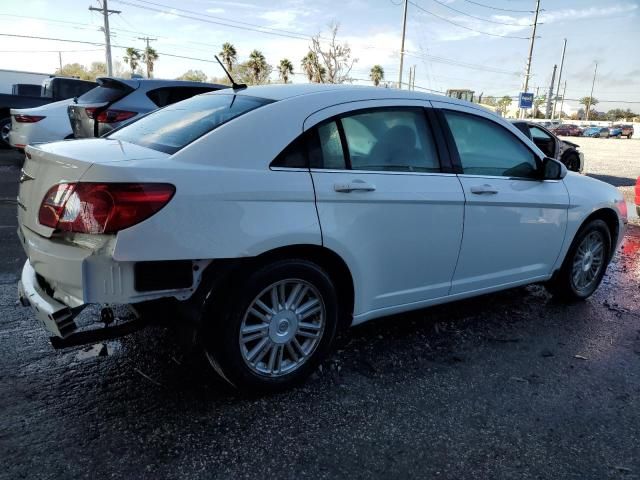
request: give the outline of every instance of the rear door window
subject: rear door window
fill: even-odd
[[[134,90],[134,89],[124,84],[116,82],[111,82],[109,83],[105,83],[86,92],[78,98],[78,103],[86,104],[101,103],[112,103],[122,98]]]
[[[124,141],[161,151],[170,154],[174,153],[198,138],[225,123],[250,111],[272,102],[272,100],[240,95],[221,94],[197,96],[156,111],[141,118],[137,121],[115,131],[106,137]],[[246,133],[250,138],[250,132]]]

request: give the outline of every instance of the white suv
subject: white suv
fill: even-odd
[[[197,96],[153,113],[102,138],[28,147],[18,200],[19,232],[29,259],[23,269],[20,290],[22,301],[30,304],[59,347],[124,333],[126,324],[83,333],[73,319],[86,304],[125,304],[140,307],[167,300],[175,313],[163,315],[173,325],[191,329],[217,372],[237,387],[273,391],[290,385],[308,376],[329,349],[338,329],[388,315],[535,282],[544,282],[559,295],[574,299],[586,298],[596,289],[624,232],[627,206],[617,189],[591,178],[568,173],[563,165],[547,157],[518,129],[494,114],[463,101],[415,92],[346,86],[290,85],[228,90]],[[104,322],[113,320],[105,308]]]

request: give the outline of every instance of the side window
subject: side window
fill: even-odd
[[[348,116],[341,119],[348,149],[351,166],[353,170],[399,171],[418,172],[439,172],[440,168],[434,141],[426,121],[426,117],[423,109],[382,109],[378,111],[372,111]]]
[[[334,120],[320,125],[317,129],[317,138],[318,146],[314,149],[312,146],[311,153],[311,167],[330,169],[346,169],[346,164],[338,126]]]
[[[307,134],[303,134],[287,146],[274,160],[270,165],[274,167],[297,168],[308,168],[307,158],[308,160]]]
[[[474,115],[451,111],[442,110],[446,119],[454,139],[463,169],[464,174],[532,178],[536,177],[537,166],[534,154],[508,130],[490,120]]]
[[[541,129],[537,127],[533,126],[530,129],[533,139],[547,140],[547,141],[551,139],[551,136]]]

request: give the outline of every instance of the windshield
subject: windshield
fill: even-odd
[[[108,138],[117,139],[172,154],[208,132],[229,121],[254,109],[272,102],[266,99],[226,94],[222,95],[209,95],[205,94],[191,98],[156,111],[127,126],[113,132]]]

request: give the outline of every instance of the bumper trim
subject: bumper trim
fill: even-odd
[[[76,309],[72,309],[49,296],[43,291],[38,284],[35,271],[27,259],[23,268],[21,278],[18,284],[18,294],[22,305],[29,305],[34,312],[36,317],[43,325],[47,331],[60,338],[64,338],[71,334],[77,327],[74,320],[82,308]]]

